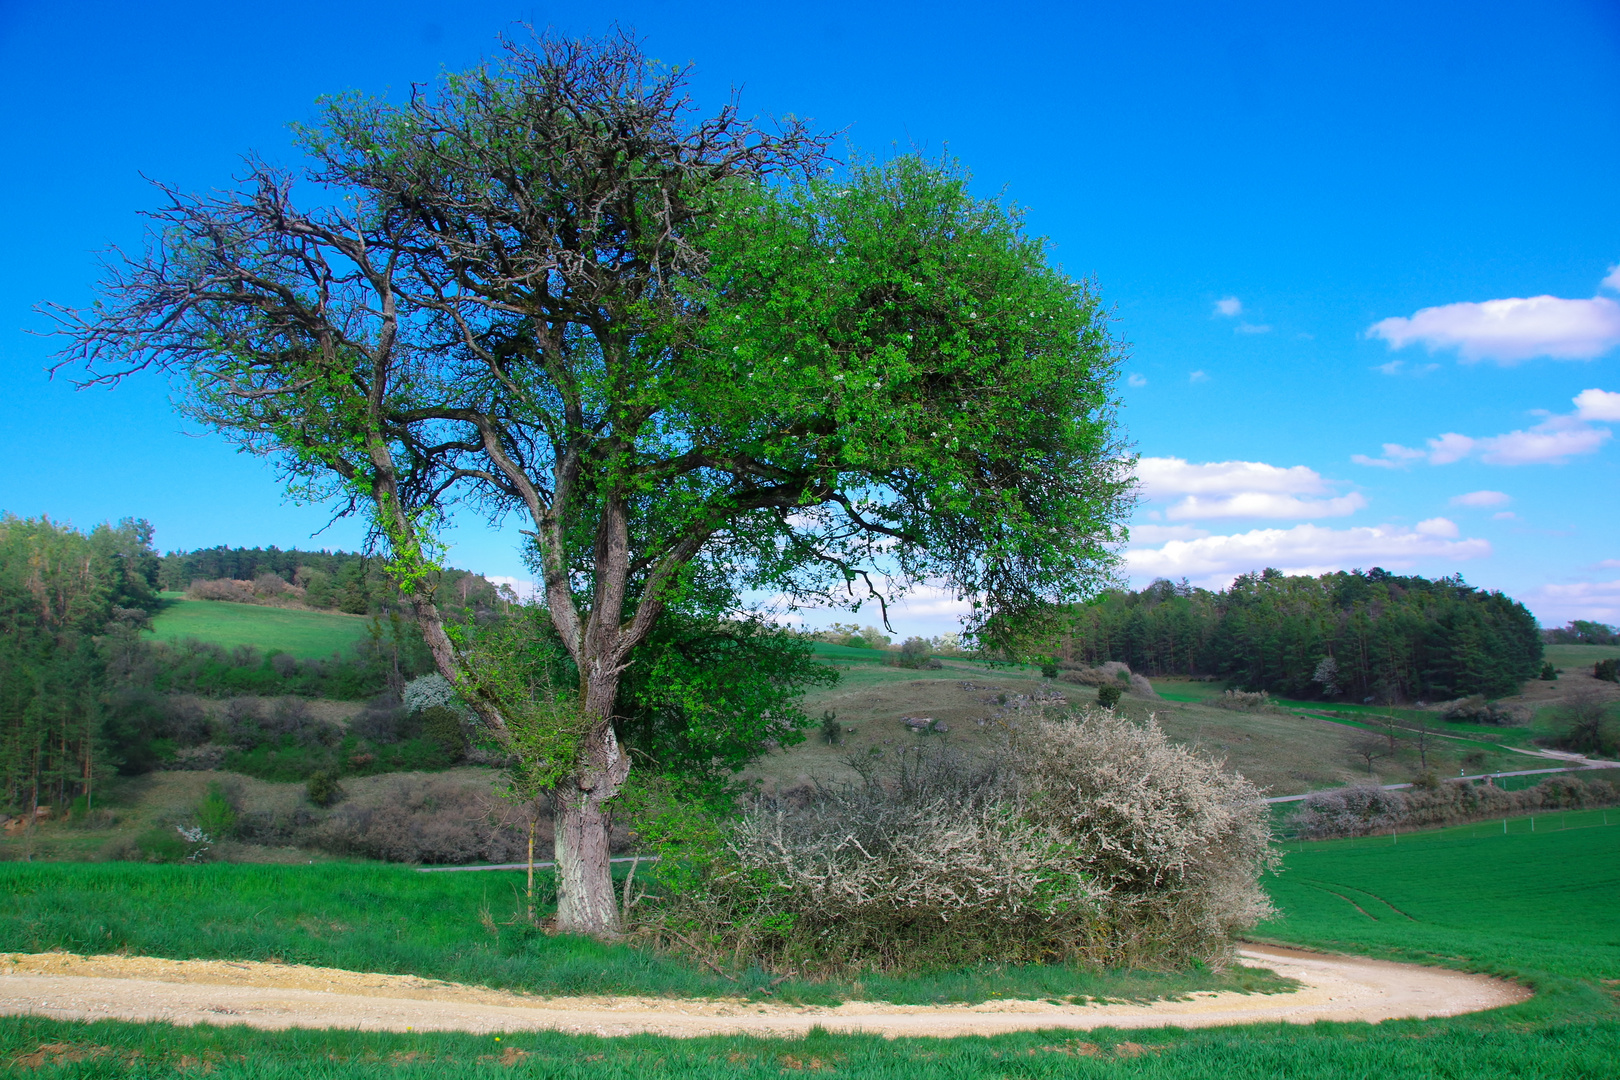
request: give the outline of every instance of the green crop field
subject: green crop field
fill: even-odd
[[[229,649],[246,644],[265,652],[281,651],[301,659],[326,658],[335,653],[346,655],[355,642],[366,635],[367,618],[363,616],[204,600],[189,600],[172,593],[164,595],[169,604],[154,617],[151,637],[163,641],[193,638]]]
[[[1517,978],[1537,991],[1524,1005],[1442,1020],[1083,1032],[1050,1031],[952,1040],[811,1033],[806,1039],[601,1037],[548,1033],[493,1036],[326,1031],[268,1032],[229,1026],[67,1022],[35,1017],[0,1018],[0,1074],[93,1078],[107,1075],[293,1078],[534,1076],[551,1078],[780,1077],[810,1070],[863,1079],[1100,1077],[1355,1080],[1517,1078],[1612,1078],[1620,1061],[1620,919],[1620,823],[1597,811],[1510,822],[1508,834],[1478,825],[1386,839],[1316,843],[1292,848],[1268,885],[1282,913],[1255,936],[1278,942],[1447,965]],[[713,993],[714,979],[623,948],[567,940],[540,948],[503,930],[503,944],[470,920],[474,908],[488,903],[499,920],[512,884],[509,875],[413,875],[403,870],[334,865],[286,868],[21,866],[5,867],[11,902],[0,916],[0,948],[29,950],[54,943],[80,951],[169,948],[172,955],[221,955],[377,966],[388,948],[396,964],[429,974],[494,980],[549,948],[557,986],[603,990],[627,985]]]

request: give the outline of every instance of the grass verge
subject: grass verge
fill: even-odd
[[[988,1001],[998,998],[1149,1000],[1214,988],[1271,993],[1289,986],[1271,974],[1239,965],[1222,972],[1093,971],[1067,966],[985,966],[903,976],[873,975],[854,982],[787,980],[770,989],[774,976],[756,969],[732,972],[730,978],[639,949],[581,938],[545,935],[523,920],[522,872],[419,874],[406,867],[336,862],[314,865],[6,864],[4,871],[11,903],[0,911],[0,951],[37,952],[58,949],[83,954],[126,952],[167,958],[260,960],[386,973],[406,973],[458,982],[553,995],[619,994],[700,997],[770,994],[771,1000],[829,1005],[853,998],[915,1004]],[[537,876],[542,912],[555,903],[550,874]]]

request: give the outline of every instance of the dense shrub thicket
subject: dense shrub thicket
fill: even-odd
[[[1266,807],[1254,785],[1166,738],[1157,727],[1099,713],[1027,720],[994,757],[974,761],[943,752],[901,754],[897,765],[854,785],[822,787],[797,805],[756,804],[738,820],[712,852],[664,872],[668,892],[657,908],[655,929],[679,947],[750,959],[773,970],[895,969],[991,962],[1071,962],[1095,965],[1162,966],[1223,959],[1233,933],[1250,926],[1270,910],[1256,879],[1270,861]]]
[[[1272,569],[1239,577],[1227,591],[1215,592],[1160,580],[1137,592],[1112,591],[1096,604],[1075,610],[1069,634],[1048,646],[1067,661],[1094,665],[1116,659],[1147,675],[1214,675],[1236,688],[1294,698],[1365,700],[1440,700],[1479,694],[1494,697],[1511,694],[1540,671],[1543,637],[1530,611],[1504,594],[1476,589],[1457,578],[1402,577],[1375,567],[1369,572],[1333,573],[1318,577],[1288,576]]]
[[[1456,780],[1419,786],[1406,790],[1388,790],[1372,785],[1361,785],[1310,794],[1291,822],[1291,828],[1300,838],[1313,839],[1359,836],[1402,830],[1451,825],[1502,817],[1541,809],[1554,810],[1620,805],[1620,787],[1602,779],[1580,779],[1565,773],[1548,778],[1531,788],[1511,792],[1489,784]]]

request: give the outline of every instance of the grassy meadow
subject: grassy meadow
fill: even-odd
[[[1267,886],[1281,912],[1254,935],[1273,942],[1466,968],[1518,979],[1537,991],[1529,1002],[1500,1010],[1440,1020],[1078,1032],[1051,1031],[945,1040],[814,1033],[804,1039],[627,1037],[526,1033],[508,1037],[315,1031],[263,1032],[240,1027],[57,1021],[34,1017],[0,1018],[0,1075],[65,1077],[209,1075],[222,1078],[527,1076],[557,1078],[772,1077],[815,1071],[870,1079],[1106,1077],[1339,1080],[1345,1078],[1613,1077],[1620,1052],[1620,945],[1614,915],[1620,888],[1620,820],[1605,827],[1601,811],[1574,813],[1531,832],[1515,819],[1507,836],[1478,825],[1399,837],[1398,842],[1338,841],[1292,846]],[[420,973],[448,977],[496,967],[493,933],[468,921],[486,905],[498,917],[507,875],[423,875],[340,866],[266,868],[216,867],[5,867],[14,902],[0,921],[0,948],[36,948],[54,934],[68,947],[93,952],[97,940],[125,940],[132,951],[166,940],[177,955],[209,954],[322,962],[377,959],[391,932],[418,962],[449,949],[461,956]],[[565,940],[550,946],[580,988],[623,985],[630,951]],[[715,981],[645,957],[639,979],[683,992],[705,992]],[[998,971],[995,982],[1011,997],[1019,984]],[[255,912],[250,923],[228,912]]]
[[[229,649],[249,645],[264,653],[281,651],[300,659],[317,659],[347,653],[354,643],[366,635],[366,616],[218,601],[185,599],[181,593],[165,593],[166,606],[154,616],[150,636],[162,642],[192,638]]]

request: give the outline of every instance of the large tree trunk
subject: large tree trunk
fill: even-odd
[[[611,875],[609,824],[603,809],[604,800],[595,792],[559,787],[555,797],[555,852],[558,900],[557,929],[562,932],[612,936],[621,931]]]
[[[610,821],[603,805],[618,793],[629,773],[630,761],[619,746],[612,725],[613,706],[617,690],[617,670],[605,675],[598,669],[586,683],[586,713],[598,719],[581,746],[579,770],[556,787],[555,796],[555,850],[558,890],[557,929],[564,932],[613,937],[621,930],[611,873]]]

